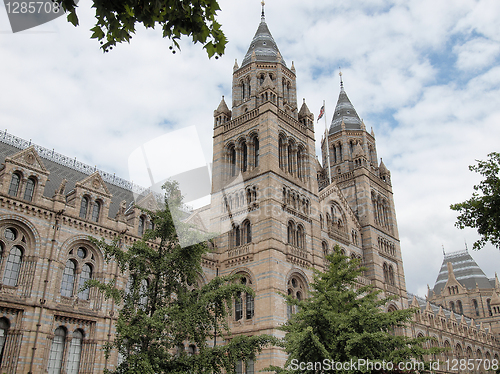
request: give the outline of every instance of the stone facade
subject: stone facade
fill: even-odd
[[[298,298],[308,297],[314,269],[323,270],[325,254],[338,244],[349,257],[360,258],[367,271],[358,279],[361,284],[372,284],[386,295],[396,296],[386,310],[408,308],[408,303],[390,175],[383,162],[378,162],[374,132],[367,131],[341,85],[339,97],[328,134],[321,140],[323,168],[315,156],[314,118],[304,101],[299,109],[297,104],[296,71],[293,63],[288,67],[271,35],[262,14],[262,20],[241,65],[234,65],[231,111],[223,98],[214,114],[212,206],[193,212],[190,222],[206,221],[207,214],[212,229],[222,232],[215,242],[215,250],[204,259],[204,282],[220,274],[243,274],[242,281],[254,289],[257,296],[243,295],[235,301],[231,326],[233,334],[283,334],[278,329],[295,310],[287,306],[280,292]],[[119,287],[125,287],[127,281],[114,264],[105,262],[102,254],[88,239],[88,235],[111,240],[122,234],[121,245],[125,247],[140,239],[149,222],[133,202],[154,209],[156,197],[128,182],[41,147],[6,133],[0,135],[0,224],[0,340],[2,344],[0,373],[27,373],[61,372],[98,373],[115,366],[116,353],[105,359],[103,346],[113,339],[118,306],[95,291],[79,292],[79,286],[87,279],[116,280]],[[447,266],[450,276],[443,290],[458,288],[457,294],[431,293],[427,302],[415,297],[410,297],[410,306],[421,308],[413,324],[400,333],[435,336],[439,345],[453,347],[458,356],[499,358],[498,324],[498,279],[487,291],[480,285],[474,289],[463,285]],[[281,365],[287,357],[280,349],[267,348],[254,361],[238,367],[238,372],[252,374],[269,365]],[[489,297],[492,312],[476,316],[470,306],[472,299],[486,303]],[[461,296],[464,317],[437,305],[448,305]]]

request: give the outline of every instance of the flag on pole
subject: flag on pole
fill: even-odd
[[[325,106],[323,105],[320,110],[320,113],[318,117],[317,122],[322,118],[325,112]]]

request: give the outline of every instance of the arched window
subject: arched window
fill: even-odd
[[[35,181],[33,178],[29,178],[26,183],[26,186],[24,195],[24,199],[28,201],[32,201],[35,187]]]
[[[396,285],[395,284],[394,272],[393,267],[392,265],[389,265],[389,270],[388,268],[389,274],[389,284],[392,286]]]
[[[322,248],[324,256],[326,257],[328,253],[328,245],[327,243],[323,241],[322,244]]]
[[[4,350],[8,329],[10,328],[10,324],[7,318],[0,318],[0,366],[3,360]]]
[[[99,217],[101,208],[101,203],[98,201],[96,201],[93,206],[92,213],[92,221],[97,222],[99,221]]]
[[[87,212],[89,201],[88,197],[84,196],[82,199],[81,204],[79,216],[80,218],[85,219],[87,216]]]
[[[295,226],[293,222],[291,221],[288,222],[287,231],[287,240],[288,244],[293,245],[295,244],[294,239],[295,241]]]
[[[462,302],[459,300],[457,300],[457,310],[459,314],[463,314],[463,309]]]
[[[302,156],[302,150],[299,148],[296,155],[297,159],[297,176],[300,180],[303,177],[302,172],[303,163]]]
[[[235,240],[235,245],[236,247],[241,245],[241,233],[240,228],[237,224],[234,228],[234,230],[235,236],[234,234]]]
[[[252,319],[254,315],[254,297],[250,294],[246,293],[245,299],[246,303],[246,319]]]
[[[140,216],[139,218],[138,229],[138,234],[139,236],[143,236],[145,227],[145,218],[144,216]]]
[[[389,284],[389,276],[388,267],[387,263],[384,263],[383,266],[384,282],[387,284]]]
[[[88,301],[90,293],[90,288],[80,291],[80,290],[84,285],[86,281],[92,279],[93,275],[93,270],[95,267],[95,258],[92,251],[83,246],[79,246],[70,250],[62,278],[61,287],[61,295],[65,297],[73,297],[76,293],[79,299]]]
[[[254,315],[254,298],[251,294],[238,292],[235,298],[235,321],[241,320],[245,315],[245,319],[252,319]],[[252,283],[248,276],[244,275],[241,279],[241,284],[246,285],[251,287]]]
[[[306,296],[306,287],[304,282],[299,275],[292,275],[287,283],[287,294],[293,298],[299,300],[303,300]],[[287,304],[287,314],[288,320],[294,314],[298,312],[298,307],[293,305]]]
[[[80,276],[79,283],[79,287],[80,289],[84,286],[85,282],[91,279],[92,279],[92,266],[86,263],[82,266],[82,270]],[[90,289],[88,288],[84,290],[83,290],[78,293],[78,296],[80,299],[87,300],[89,299],[89,295]]]
[[[243,317],[243,303],[242,299],[241,292],[238,292],[235,298],[235,317],[236,321],[241,320]]]
[[[235,176],[236,174],[236,150],[233,144],[229,149],[229,156],[230,172],[230,176]]]
[[[75,263],[71,260],[67,260],[66,266],[64,270],[63,275],[61,286],[61,295],[65,296],[66,297],[72,297],[73,295],[74,286],[75,282],[75,273],[76,267]]]
[[[297,247],[303,249],[304,247],[305,241],[304,234],[304,230],[302,226],[303,225],[298,225],[297,230],[297,239],[296,243]]]
[[[245,172],[247,171],[248,167],[248,151],[247,147],[246,142],[243,142],[241,146],[242,152],[242,171]]]
[[[13,246],[9,253],[6,264],[3,280],[3,284],[9,286],[15,286],[17,285],[20,269],[22,262],[23,253],[21,247],[16,245],[17,246]]]
[[[246,243],[251,243],[252,239],[252,235],[251,226],[250,222],[248,221],[249,220],[245,221],[243,225],[245,237]]]
[[[18,173],[14,173],[12,176],[11,181],[9,188],[8,194],[11,196],[17,196],[19,189],[20,182],[21,178],[19,174]]]
[[[61,372],[64,353],[66,336],[66,330],[62,327],[58,327],[55,331],[49,355],[48,368],[48,374],[60,374]]]
[[[254,148],[254,166],[257,167],[259,166],[260,148],[259,140],[257,136],[253,138]]]
[[[69,348],[69,352],[67,360],[67,367],[66,374],[78,374],[79,370],[81,357],[82,347],[83,333],[79,330],[75,330],[72,335],[71,343]]]
[[[456,312],[455,308],[455,304],[452,300],[451,302],[450,300],[449,307],[453,312]]]
[[[487,303],[487,307],[489,315],[490,316],[492,316],[493,315],[491,305],[491,299],[487,299],[486,301]]]
[[[147,305],[148,301],[148,291],[149,283],[147,279],[142,279],[140,283],[139,292],[139,305],[144,308]]]

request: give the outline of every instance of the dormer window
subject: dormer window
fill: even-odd
[[[35,181],[33,178],[29,178],[26,183],[26,185],[24,195],[24,200],[31,201],[32,201],[35,187]]]
[[[139,219],[138,230],[138,234],[139,236],[143,236],[144,232],[145,224],[145,220],[144,216],[141,216]]]
[[[11,196],[17,196],[19,188],[21,178],[19,174],[18,173],[14,173],[12,176],[11,181],[9,188],[8,194]]]
[[[97,222],[99,221],[100,212],[101,208],[101,203],[98,201],[96,201],[93,206],[92,213],[92,221]]]
[[[88,197],[84,196],[82,199],[81,204],[79,216],[80,218],[84,219],[87,217],[87,213],[89,202],[89,201]]]

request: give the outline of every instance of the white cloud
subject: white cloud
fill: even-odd
[[[267,23],[289,67],[294,60],[297,73],[298,101],[304,98],[316,117],[323,100],[327,102],[328,122],[339,93],[338,67],[342,66],[346,91],[367,128],[373,127],[377,140],[378,154],[391,171],[408,289],[420,293],[435,281],[442,259],[442,244],[449,251],[464,249],[464,238],[470,247],[477,236],[473,230],[460,231],[453,226],[455,213],[448,209],[450,204],[468,198],[479,179],[466,166],[498,149],[500,110],[500,69],[495,65],[498,57],[500,3],[495,0],[430,1],[370,0],[351,2],[278,0],[265,6]],[[211,160],[213,116],[222,96],[231,104],[232,69],[235,57],[240,64],[260,21],[260,6],[253,1],[221,0],[220,20],[229,40],[226,55],[218,60],[209,60],[199,46],[183,40],[181,52],[174,55],[169,51],[170,42],[161,38],[160,30],[138,30],[130,45],[121,45],[105,55],[101,52],[96,41],[89,39],[93,21],[92,10],[83,4],[79,7],[81,26],[75,29],[62,18],[26,32],[11,35],[3,25],[0,41],[0,83],[0,128],[66,155],[128,178],[127,157],[140,145],[173,130],[195,125],[200,136],[206,159]],[[500,252],[490,246],[473,255],[489,277],[494,275]],[[316,129],[316,139],[320,139],[325,125],[321,120]],[[7,15],[0,10],[0,25],[8,24]]]

